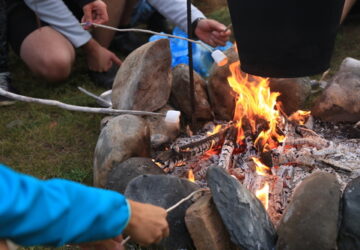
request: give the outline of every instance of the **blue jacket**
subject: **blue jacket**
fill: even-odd
[[[125,197],[116,192],[89,187],[73,182],[59,179],[55,179],[44,181],[22,174],[17,173],[0,164],[0,239],[9,239],[18,244],[25,246],[39,245],[58,246],[70,243],[79,243],[100,240],[114,237],[120,235],[124,228],[126,227],[130,217],[130,207]]]

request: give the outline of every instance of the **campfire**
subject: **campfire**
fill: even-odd
[[[184,118],[181,127],[181,134],[178,126],[165,126],[162,117],[148,117],[144,118],[125,115],[105,120],[95,151],[94,168],[95,184],[124,193],[131,199],[155,204],[168,208],[199,188],[210,188],[211,195],[205,195],[195,202],[190,202],[169,214],[169,224],[173,233],[162,245],[168,249],[182,249],[187,248],[208,249],[234,249],[226,246],[229,241],[243,249],[260,249],[253,247],[258,246],[262,249],[271,249],[283,239],[289,239],[282,228],[285,221],[293,221],[287,210],[293,204],[308,204],[307,208],[320,209],[308,202],[297,202],[297,189],[312,182],[306,180],[332,179],[324,187],[311,189],[305,193],[319,193],[318,204],[324,204],[322,192],[333,189],[331,198],[336,199],[331,208],[327,208],[327,213],[332,212],[334,235],[317,230],[317,243],[319,234],[336,244],[340,197],[348,183],[360,175],[360,162],[359,141],[331,135],[331,129],[327,129],[322,122],[313,118],[310,112],[301,110],[289,112],[290,101],[281,103],[284,92],[269,91],[274,79],[269,79],[248,75],[240,71],[239,62],[230,55],[228,65],[221,67],[216,66],[207,83],[198,75],[194,73],[195,91],[195,110],[189,102],[189,91],[188,66],[180,65],[171,70],[166,40],[144,45],[127,57],[119,71],[112,92],[112,103],[114,109],[133,109],[164,113],[175,108],[181,111],[182,116],[189,118],[194,114],[202,124],[200,129],[189,130]],[[188,219],[187,209],[193,212],[194,220]],[[335,186],[328,186],[334,180]],[[220,224],[226,226],[217,230]],[[290,80],[292,85],[297,80]],[[277,232],[280,240],[276,241]],[[217,238],[222,233],[221,241]],[[292,225],[290,232],[294,232]]]
[[[312,130],[313,122],[310,111],[299,110],[288,117],[281,109],[282,105],[278,100],[280,93],[270,91],[269,80],[261,77],[251,76],[240,71],[240,62],[230,64],[231,75],[228,79],[228,83],[236,94],[236,102],[233,121],[208,124],[204,127],[213,127],[207,131],[190,137],[182,137],[177,139],[168,150],[159,154],[157,160],[165,171],[181,177],[186,177],[202,186],[206,186],[205,176],[209,166],[216,166],[224,169],[234,177],[254,194],[262,202],[275,226],[278,224],[289,201],[294,187],[303,179],[316,169],[321,169],[335,174],[344,187],[349,180],[350,169],[327,158],[330,153],[338,150],[338,146],[322,137]]]

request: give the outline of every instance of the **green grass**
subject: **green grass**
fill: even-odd
[[[0,162],[22,172],[45,179],[54,177],[58,177],[91,184],[92,176],[92,163],[93,153],[99,132],[99,123],[102,117],[101,115],[72,112],[53,107],[19,102],[12,106],[0,108],[1,115],[0,124]],[[73,104],[93,106],[97,104],[88,97],[79,92],[76,87],[82,86],[96,93],[100,93],[104,89],[96,88],[86,76],[86,67],[81,56],[70,79],[64,83],[55,85],[41,81],[33,76],[17,58],[12,57],[11,66],[14,84],[22,94],[35,97],[54,99]]]
[[[104,115],[80,113],[67,111],[57,108],[40,105],[23,103],[19,102],[12,106],[6,107],[0,107],[0,162],[5,164],[19,171],[44,179],[58,177],[76,181],[91,185],[92,181],[92,170],[93,154],[99,133],[100,121]],[[22,94],[29,96],[59,100],[71,104],[90,106],[97,106],[95,101],[79,92],[76,86],[82,86],[91,91],[98,94],[105,90],[94,86],[87,75],[87,67],[81,52],[75,66],[74,71],[69,80],[60,84],[53,84],[42,81],[32,75],[17,57],[11,55],[11,69],[14,80],[14,84]],[[332,63],[332,73],[336,70],[343,59],[348,56],[360,58],[360,35],[359,22],[352,22],[341,28],[339,33]],[[225,24],[231,23],[226,7],[213,12],[210,16],[221,21]],[[49,248],[27,248],[32,250],[47,249]]]

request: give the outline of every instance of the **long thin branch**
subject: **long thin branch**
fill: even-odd
[[[72,111],[92,113],[99,113],[113,115],[129,114],[136,115],[159,116],[165,117],[165,114],[145,111],[129,110],[120,110],[108,108],[96,108],[80,106],[63,103],[59,101],[47,99],[34,98],[20,95],[12,93],[0,88],[0,95],[12,99],[19,101],[31,103],[36,103],[45,105],[54,106],[67,110]]]
[[[156,35],[169,37],[184,40],[197,44],[210,51],[211,52],[213,52],[214,49],[209,45],[205,44],[201,41],[198,41],[191,39],[170,34],[154,32],[149,30],[141,29],[134,28],[120,29],[105,25],[101,24],[91,23],[81,23],[81,25],[86,26],[91,26],[98,27],[102,28],[119,32],[139,32],[151,34]]]

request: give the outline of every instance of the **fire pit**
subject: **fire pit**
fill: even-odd
[[[329,249],[336,246],[337,228],[339,213],[340,196],[349,182],[356,179],[360,174],[360,141],[357,133],[352,139],[344,135],[348,124],[338,125],[323,122],[312,117],[311,112],[299,110],[289,115],[282,110],[284,105],[278,101],[280,93],[270,91],[269,79],[247,75],[240,71],[239,62],[233,62],[229,65],[231,74],[226,82],[231,88],[229,98],[235,99],[233,120],[229,121],[208,121],[195,133],[184,130],[179,137],[175,130],[160,143],[158,139],[163,137],[153,131],[161,126],[148,124],[154,121],[147,121],[150,132],[142,120],[124,117],[110,120],[101,133],[95,152],[95,177],[108,178],[107,187],[123,192],[124,182],[120,191],[116,183],[126,179],[122,171],[128,158],[136,156],[152,158],[154,163],[146,163],[147,168],[161,168],[165,174],[187,179],[195,185],[188,185],[182,192],[183,197],[200,187],[210,187],[212,195],[203,204],[214,201],[222,222],[229,233],[231,248],[252,249],[272,249],[276,244],[280,250],[300,244],[318,249]],[[297,205],[310,197],[303,197],[301,192],[313,193],[312,199],[318,199],[319,204],[331,204],[328,209],[334,218],[328,224],[333,230],[315,232],[314,236],[323,233],[316,246],[316,239],[307,239],[308,232],[300,232],[297,240],[288,231],[289,223],[295,221],[294,216],[307,210],[298,210]],[[152,200],[146,198],[146,202],[162,205],[175,202],[155,201],[168,198],[165,187],[150,186],[151,179],[140,176],[132,180],[127,180],[128,186],[125,191],[130,197],[141,201],[153,188],[161,196]],[[153,106],[163,106],[168,100],[163,99],[156,101],[148,96],[142,99],[127,97],[132,103],[127,108],[141,107],[146,109],[147,100]],[[158,77],[159,72],[151,75],[151,80],[156,81],[160,79],[166,83],[162,87],[169,85],[169,61],[150,63],[165,73]],[[219,194],[229,183],[234,186],[237,194],[233,196],[233,210],[223,211],[232,206],[232,201],[228,199],[229,205]],[[143,59],[149,55],[157,57],[153,50],[158,50],[160,40],[153,47],[149,45],[138,54]],[[122,79],[113,86],[122,85],[121,90],[125,90],[124,84],[131,88],[130,95],[144,90],[144,85],[135,90],[132,84]],[[111,131],[117,126],[126,140],[121,147],[116,146],[121,136],[112,136]],[[126,127],[142,135],[135,145]],[[136,51],[132,58],[127,58],[121,68],[130,74],[126,60],[130,60],[129,65],[133,65],[136,58]],[[165,245],[169,249],[189,248],[189,244],[172,246],[169,239]],[[181,90],[165,89],[159,96],[174,95]],[[125,150],[113,158],[109,156],[115,147]],[[313,216],[324,208],[315,206],[308,214]],[[139,75],[126,78],[143,84]],[[196,93],[197,108],[204,95]],[[321,190],[330,190],[332,194],[328,200]],[[199,243],[195,242],[196,249],[210,249]],[[224,183],[219,183],[214,176],[223,176]],[[141,189],[140,178],[145,178],[146,186]],[[170,221],[171,232],[179,231]],[[95,183],[103,187],[106,183],[104,179]],[[184,216],[186,209],[192,204],[188,204],[179,215]],[[197,83],[196,89],[204,88],[203,83]],[[311,191],[310,187],[316,189],[318,183],[320,192]],[[150,139],[156,142],[150,151]],[[278,229],[279,238],[276,243],[276,234],[274,228]],[[211,249],[221,249],[215,242]],[[257,232],[249,233],[252,224]],[[226,214],[241,217],[229,219]],[[241,235],[240,227],[247,228]],[[162,177],[155,178],[158,185]],[[127,174],[131,169],[128,164],[126,168]],[[244,214],[248,214],[250,219],[244,219]],[[241,197],[248,197],[245,204]],[[304,227],[298,222],[298,230]],[[133,192],[139,192],[143,198],[138,196]],[[167,185],[172,185],[170,180],[166,180]],[[174,75],[174,79],[185,79]],[[146,174],[157,172],[147,170]],[[252,234],[258,236],[252,241]],[[176,217],[176,225],[181,225]],[[203,230],[211,227],[209,223]],[[192,239],[196,241],[191,229]],[[132,177],[141,175],[141,171]],[[127,96],[123,91],[120,96]],[[331,135],[336,130],[339,134]],[[124,106],[125,102],[117,102]],[[214,103],[210,98],[209,103]],[[131,120],[137,125],[132,125]]]

